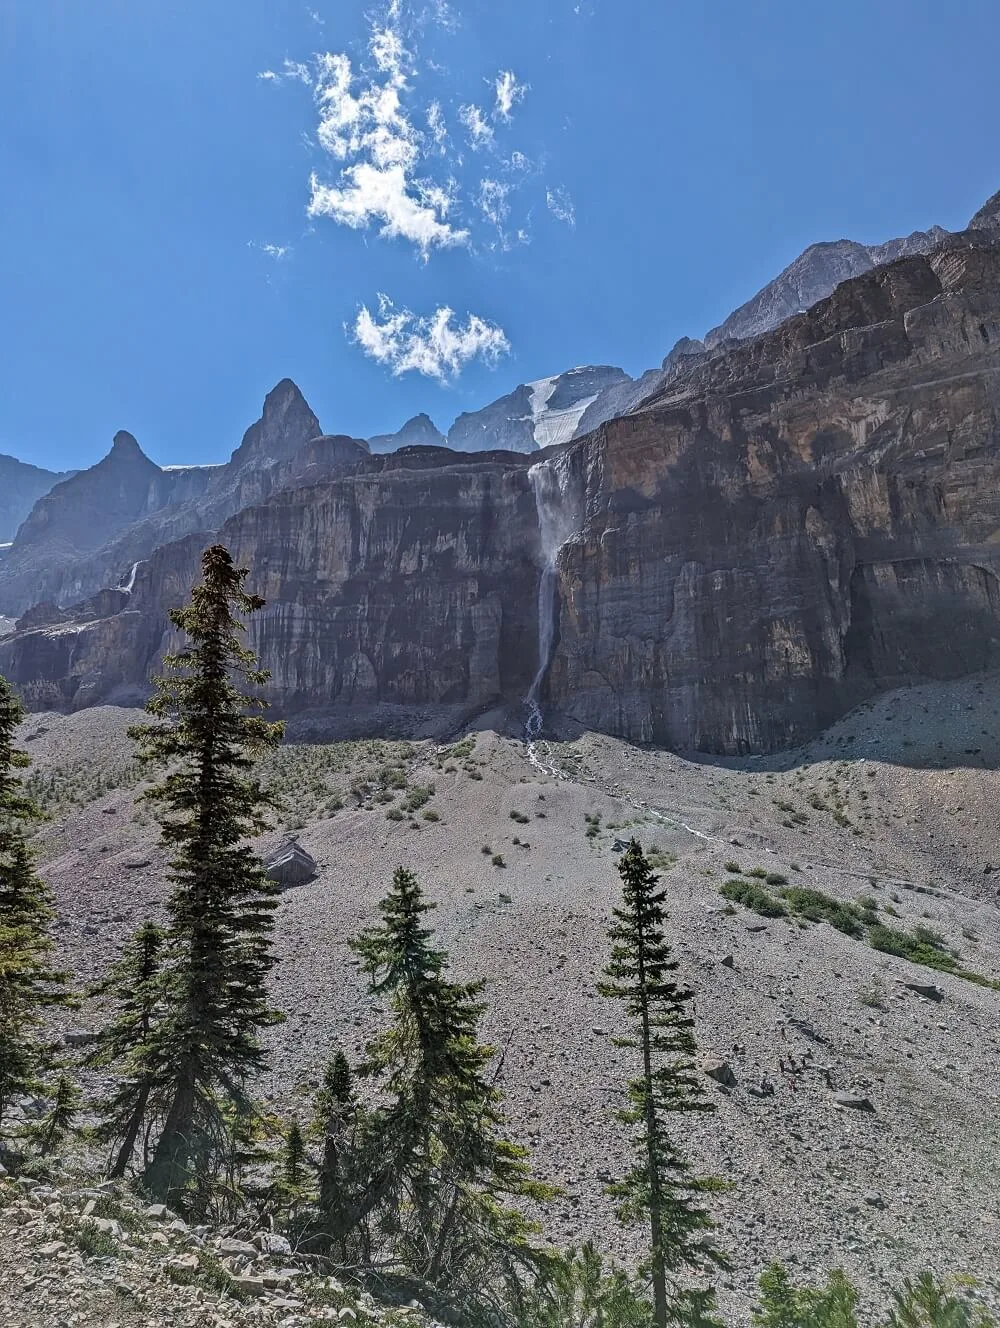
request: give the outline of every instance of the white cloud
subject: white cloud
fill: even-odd
[[[523,99],[527,91],[527,85],[520,83],[512,71],[508,70],[499,73],[495,81],[496,104],[494,114],[506,122],[510,120],[513,107]]]
[[[307,13],[310,19],[319,26],[325,26],[325,19],[315,10],[311,9],[307,9]]]
[[[456,377],[467,363],[477,358],[493,364],[510,349],[506,335],[500,327],[474,314],[468,315],[464,323],[455,323],[453,310],[444,305],[429,316],[419,316],[407,309],[397,310],[387,297],[379,294],[377,315],[363,305],[350,332],[353,338],[367,356],[389,367],[394,377],[413,371],[441,381]]]
[[[401,238],[414,243],[426,260],[433,246],[450,247],[467,244],[469,231],[456,229],[439,219],[440,207],[435,205],[431,191],[425,189],[424,196],[433,200],[429,203],[413,196],[413,183],[408,180],[404,167],[397,164],[383,170],[367,161],[344,169],[341,176],[342,188],[321,185],[314,173],[311,177],[311,196],[307,212],[310,217],[326,217],[355,229],[365,229],[375,218],[383,222],[379,233],[386,238]]]
[[[576,217],[574,204],[570,195],[566,189],[560,186],[553,189],[546,189],[546,204],[549,210],[556,219],[574,229],[576,224]]]
[[[472,103],[460,106],[459,117],[467,131],[469,144],[475,150],[492,147],[494,140],[494,131],[480,108]]]
[[[466,245],[469,231],[454,227],[445,219],[454,201],[454,188],[423,179],[415,173],[426,150],[426,136],[416,128],[404,104],[412,60],[398,29],[390,25],[399,7],[390,7],[388,25],[373,27],[368,48],[377,72],[370,78],[356,74],[348,55],[328,52],[317,57],[313,92],[319,115],[316,140],[331,157],[346,163],[336,184],[323,184],[313,172],[308,216],[325,217],[358,230],[380,221],[380,234],[386,238],[403,238],[416,246],[426,261],[432,248]],[[427,115],[431,139],[443,145],[446,134],[441,108],[434,102]]]

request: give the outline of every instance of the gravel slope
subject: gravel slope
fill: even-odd
[[[594,991],[606,951],[604,927],[617,893],[614,841],[634,835],[664,856],[674,941],[684,976],[696,990],[699,1047],[730,1065],[736,1084],[727,1089],[707,1079],[719,1111],[690,1129],[686,1143],[702,1167],[733,1181],[717,1205],[722,1235],[737,1265],[721,1290],[724,1305],[737,1321],[747,1318],[756,1273],[778,1253],[806,1272],[840,1264],[879,1302],[889,1284],[925,1265],[978,1277],[991,1303],[1000,1301],[994,1256],[1000,1234],[998,992],[882,954],[830,928],[723,911],[727,860],[770,869],[847,901],[866,894],[900,914],[891,925],[938,929],[972,971],[1000,979],[998,808],[1000,804],[1000,679],[895,692],[849,717],[813,745],[779,759],[714,762],[635,748],[595,733],[541,743],[535,762],[515,734],[519,717],[496,714],[481,719],[472,753],[445,754],[431,742],[286,748],[276,769],[299,840],[321,863],[316,880],[283,895],[278,914],[274,999],[289,1017],[273,1034],[274,1066],[266,1091],[288,1111],[303,1110],[323,1060],[338,1041],[357,1054],[380,1017],[351,964],[347,939],[368,923],[397,863],[414,868],[438,908],[433,920],[459,974],[487,979],[486,1035],[506,1052],[502,1076],[514,1129],[534,1149],[537,1171],[564,1187],[546,1222],[559,1242],[592,1236],[627,1258],[635,1251],[630,1236],[615,1225],[601,1187],[621,1166],[621,1134],[612,1114],[629,1063],[612,1042],[618,1012]],[[83,982],[101,972],[122,940],[165,896],[164,866],[148,811],[135,808],[126,729],[136,712],[101,707],[72,716],[31,715],[24,732],[39,775],[57,775],[53,819],[40,838],[44,865],[62,909],[59,943]],[[349,789],[356,775],[392,764],[405,770],[407,789],[359,806]],[[435,791],[413,815],[391,821],[385,813],[430,784]],[[871,1113],[838,1107],[834,1094],[849,1091],[871,1100]],[[901,983],[937,983],[944,999],[930,1001]],[[101,1013],[85,1008],[72,1021],[93,1027]],[[776,1086],[772,1097],[754,1095],[764,1077]],[[790,1054],[800,1071],[781,1073]]]

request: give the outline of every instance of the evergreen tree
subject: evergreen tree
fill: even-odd
[[[63,1073],[57,1081],[55,1098],[51,1108],[39,1124],[38,1137],[40,1151],[43,1156],[51,1152],[73,1128],[79,1108],[80,1092],[73,1082]]]
[[[412,872],[398,868],[389,895],[380,903],[381,923],[353,942],[374,991],[387,997],[394,1017],[391,1026],[370,1044],[365,1072],[376,1077],[391,1100],[389,1107],[374,1113],[363,1134],[370,1176],[360,1213],[375,1223],[375,1237],[383,1236],[405,1280],[462,1316],[467,1323],[495,1322],[503,1296],[516,1296],[524,1270],[537,1264],[539,1256],[530,1241],[531,1225],[508,1203],[512,1200],[545,1199],[552,1191],[531,1178],[524,1149],[507,1140],[500,1093],[488,1072],[495,1050],[478,1042],[482,983],[459,984],[446,978],[447,954],[434,948],[423,918],[430,909]]]
[[[248,712],[266,704],[239,686],[259,687],[268,677],[242,642],[242,617],[261,609],[264,600],[244,590],[247,569],[236,567],[227,549],[216,544],[202,555],[203,578],[185,607],[170,611],[171,622],[189,639],[184,648],[164,660],[168,676],[159,679],[146,710],[161,722],[131,729],[142,763],[164,767],[163,778],[142,796],[158,806],[162,840],[172,851],[163,979],[163,1017],[156,1022],[143,1063],[149,1072],[150,1100],[163,1115],[144,1181],[153,1194],[203,1206],[215,1172],[231,1177],[237,1150],[251,1139],[256,1113],[247,1083],[266,1061],[259,1031],[277,1020],[267,1001],[266,978],[272,964],[271,935],[276,892],[247,840],[267,828],[267,798],[253,769],[261,753],[279,743],[283,727]]]
[[[344,1264],[349,1262],[348,1238],[358,1221],[359,1201],[366,1185],[365,1167],[367,1162],[358,1149],[358,1105],[354,1096],[351,1068],[343,1049],[338,1049],[326,1067],[321,1088],[316,1097],[313,1133],[322,1140],[323,1150],[318,1169],[319,1192],[318,1200],[321,1243],[334,1250]]]
[[[282,1169],[284,1185],[290,1193],[301,1194],[305,1185],[307,1157],[305,1142],[301,1126],[297,1120],[293,1120],[286,1134],[282,1165]]]
[[[105,1027],[86,1063],[94,1067],[114,1067],[118,1073],[117,1089],[103,1106],[99,1137],[118,1146],[110,1174],[114,1179],[124,1176],[131,1162],[143,1123],[149,1114],[155,1079],[153,1061],[154,1034],[165,1009],[162,964],[165,930],[147,920],[125,945],[121,958],[91,994],[113,996],[117,1013]]]
[[[650,1237],[648,1268],[652,1285],[655,1328],[664,1328],[669,1323],[713,1323],[714,1292],[685,1288],[678,1279],[685,1274],[702,1275],[727,1262],[711,1241],[712,1221],[701,1200],[723,1186],[720,1180],[695,1176],[667,1127],[673,1114],[703,1113],[711,1110],[693,1065],[696,1049],[693,1020],[687,1009],[692,994],[679,986],[673,976],[678,968],[665,937],[665,892],[634,838],[617,865],[623,881],[623,899],[608,933],[613,947],[600,994],[621,1001],[632,1028],[632,1036],[617,1043],[640,1051],[641,1074],[628,1085],[629,1106],[619,1117],[632,1128],[633,1169],[609,1191],[619,1200],[618,1218],[625,1223],[648,1222]]]
[[[14,1097],[40,1088],[40,1076],[51,1063],[51,1050],[41,1034],[46,1009],[71,1002],[64,976],[53,967],[50,928],[54,913],[50,892],[38,876],[27,838],[30,826],[43,818],[39,808],[27,794],[19,772],[31,764],[27,755],[15,745],[16,730],[24,716],[23,708],[6,681],[0,676],[0,1129]]]

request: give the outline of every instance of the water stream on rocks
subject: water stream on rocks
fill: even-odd
[[[577,531],[581,516],[569,488],[569,477],[560,457],[533,465],[527,472],[534,491],[539,530],[542,562],[538,593],[538,666],[525,700],[527,711],[525,734],[529,759],[542,772],[551,775],[556,773],[555,768],[544,762],[538,753],[537,744],[543,721],[540,692],[551,663],[555,647],[558,609],[558,555],[563,546]]]

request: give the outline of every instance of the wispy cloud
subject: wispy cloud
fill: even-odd
[[[510,120],[513,107],[525,97],[527,90],[527,85],[520,83],[513,72],[508,70],[499,73],[495,81],[495,88],[496,102],[494,114],[506,122]]]
[[[394,377],[414,371],[441,382],[457,377],[466,364],[477,358],[493,364],[510,350],[508,339],[500,327],[474,314],[469,314],[463,323],[455,321],[454,310],[442,305],[431,316],[420,316],[407,309],[397,309],[385,295],[379,295],[377,315],[363,305],[349,333],[367,356],[390,368]]]
[[[281,261],[291,257],[294,251],[293,247],[289,245],[278,245],[271,243],[260,243],[253,241],[248,241],[248,248],[256,249],[269,258],[275,261]]]
[[[465,104],[460,107],[459,118],[467,132],[469,145],[476,151],[493,146],[495,135],[492,127],[481,108],[474,104]]]
[[[295,80],[311,86],[313,81],[312,72],[307,64],[290,60],[286,58],[283,62],[280,72],[268,69],[257,74],[258,80],[272,82],[281,82],[287,80]]]
[[[556,219],[572,228],[576,226],[576,216],[574,203],[569,193],[564,187],[559,186],[554,188],[546,188],[546,204],[549,210]]]

